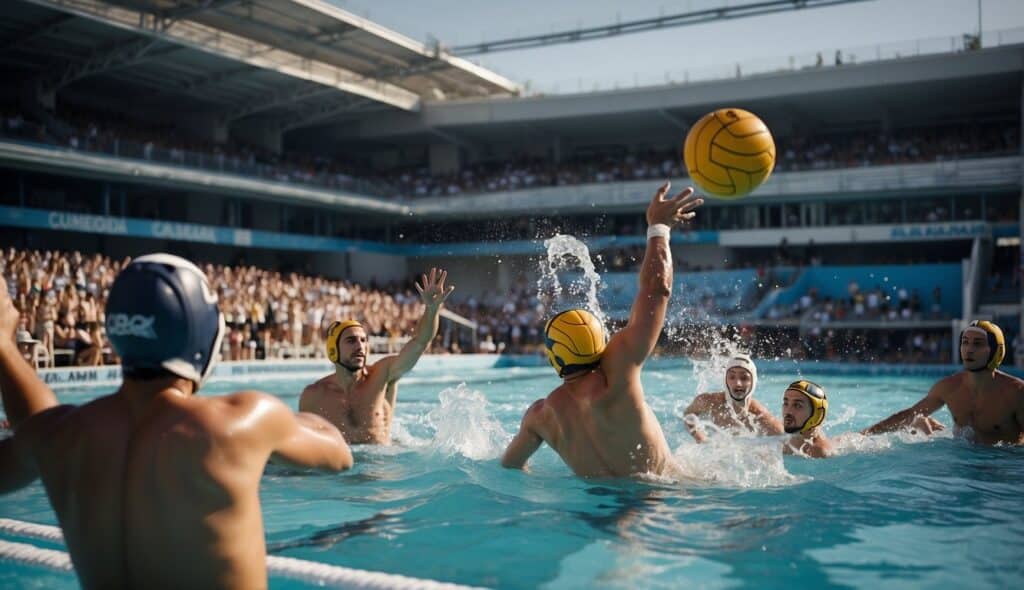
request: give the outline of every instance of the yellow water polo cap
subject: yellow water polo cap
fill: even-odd
[[[970,323],[968,327],[961,332],[961,339],[964,334],[971,332],[978,332],[984,335],[987,339],[988,345],[990,349],[988,361],[985,367],[973,370],[971,371],[993,370],[997,369],[1005,358],[1006,351],[1006,347],[1004,335],[1000,327],[991,321],[983,320],[975,320]],[[961,353],[961,362],[963,362],[963,358]]]
[[[821,425],[824,421],[828,410],[828,400],[824,389],[820,386],[812,382],[805,380],[800,380],[790,384],[786,389],[797,391],[805,395],[808,399],[813,409],[812,413],[800,428],[800,433],[806,433]]]
[[[338,363],[339,359],[338,344],[341,335],[346,329],[354,327],[362,327],[362,324],[356,320],[348,319],[349,320],[334,321],[328,326],[325,345],[327,358],[333,363]]]
[[[606,340],[604,330],[599,320],[586,309],[569,309],[554,316],[547,322],[544,332],[544,341],[546,353],[549,361],[561,378],[580,371],[596,367],[606,346]]]

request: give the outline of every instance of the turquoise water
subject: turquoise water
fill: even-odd
[[[469,366],[416,368],[400,385],[393,447],[356,447],[356,468],[342,475],[319,475],[269,467],[262,483],[262,498],[269,549],[272,554],[444,581],[501,588],[826,588],[1017,587],[1024,573],[1024,448],[979,448],[948,435],[927,439],[904,435],[840,438],[838,457],[823,461],[781,456],[778,439],[716,435],[708,446],[695,446],[682,425],[681,411],[697,391],[718,387],[718,370],[664,359],[650,364],[643,377],[649,400],[679,461],[704,481],[696,484],[667,481],[589,481],[576,478],[546,446],[534,456],[529,474],[501,469],[497,459],[528,404],[558,384],[550,368],[490,368]],[[931,377],[830,376],[809,371],[804,375],[828,388],[831,406],[825,430],[831,437],[859,429],[919,399],[935,380]],[[39,483],[0,499],[0,516],[50,524],[56,521]],[[74,588],[74,578],[7,563],[0,565],[0,587]],[[762,375],[756,396],[777,413],[782,389],[796,373]],[[295,407],[304,380],[291,378],[259,384]],[[65,401],[82,402],[106,390],[81,388],[60,394]],[[229,392],[243,384],[213,385],[207,394]],[[272,588],[302,587],[290,581],[271,579]],[[937,418],[948,426],[951,417],[942,409]]]

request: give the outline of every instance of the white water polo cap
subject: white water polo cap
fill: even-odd
[[[758,376],[756,366],[749,355],[742,353],[737,353],[730,358],[726,366],[725,374],[726,372],[725,380],[726,390],[730,397],[737,402],[741,402],[753,394],[756,389]],[[734,393],[729,386],[727,376],[728,371],[734,368],[740,368],[745,370],[751,375],[751,387],[747,392],[738,396]]]

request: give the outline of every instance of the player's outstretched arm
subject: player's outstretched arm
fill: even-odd
[[[688,431],[698,444],[703,443],[707,440],[706,434],[700,424],[700,416],[708,411],[707,394],[698,394],[684,412],[684,423]]]
[[[917,417],[930,415],[945,405],[940,393],[942,382],[940,381],[918,402],[911,407],[898,412],[862,431],[863,435],[872,435],[895,431],[910,426]]]
[[[234,394],[222,399],[236,409],[235,418],[245,424],[244,432],[238,435],[246,437],[245,444],[269,450],[271,462],[304,468],[309,468],[335,472],[350,469],[354,463],[351,451],[338,429],[319,416],[303,412],[295,413],[281,401],[270,395],[252,390]]]
[[[604,357],[607,363],[639,367],[653,350],[662,330],[672,289],[673,271],[669,241],[669,230],[680,223],[695,218],[695,211],[704,202],[689,187],[673,197],[667,198],[671,183],[667,182],[657,190],[647,210],[646,217],[649,228],[646,250],[639,277],[639,287],[627,326],[621,330],[611,339]]]
[[[420,294],[425,307],[423,314],[412,337],[397,355],[380,361],[386,363],[388,374],[388,381],[395,381],[413,368],[438,332],[439,324],[439,314],[444,302],[454,290],[454,285],[444,286],[447,279],[447,271],[431,268],[428,274],[422,275],[421,282],[416,282],[416,287]]]
[[[39,412],[22,421],[14,435],[0,441],[0,494],[11,492],[31,484],[38,476],[37,466],[35,462],[35,449],[37,445],[46,443],[58,428],[60,420],[67,414],[75,410],[75,406],[67,405],[58,405]]]
[[[0,392],[7,417],[13,429],[17,429],[27,418],[57,405],[57,400],[51,389],[39,378],[34,370],[21,355],[15,342],[15,336],[19,318],[19,314],[10,298],[6,282],[0,276]]]
[[[784,427],[781,421],[776,417],[762,404],[756,400],[751,400],[751,408],[755,417],[758,426],[762,434],[769,435],[778,435],[784,433]]]

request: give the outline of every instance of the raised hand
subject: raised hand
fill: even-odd
[[[441,306],[448,297],[454,291],[454,285],[445,286],[445,282],[447,278],[447,271],[435,268],[431,268],[429,274],[423,274],[421,282],[417,282],[415,286],[421,297],[425,305],[430,308],[437,308]]]
[[[688,187],[673,197],[666,199],[671,183],[667,181],[658,190],[648,207],[646,214],[648,225],[663,224],[672,227],[682,222],[692,220],[697,214],[693,211],[703,204],[704,200],[695,194],[692,187]]]
[[[0,276],[0,342],[5,343],[14,343],[15,339],[15,335],[19,321],[19,313],[10,297],[6,282],[2,276]]]

